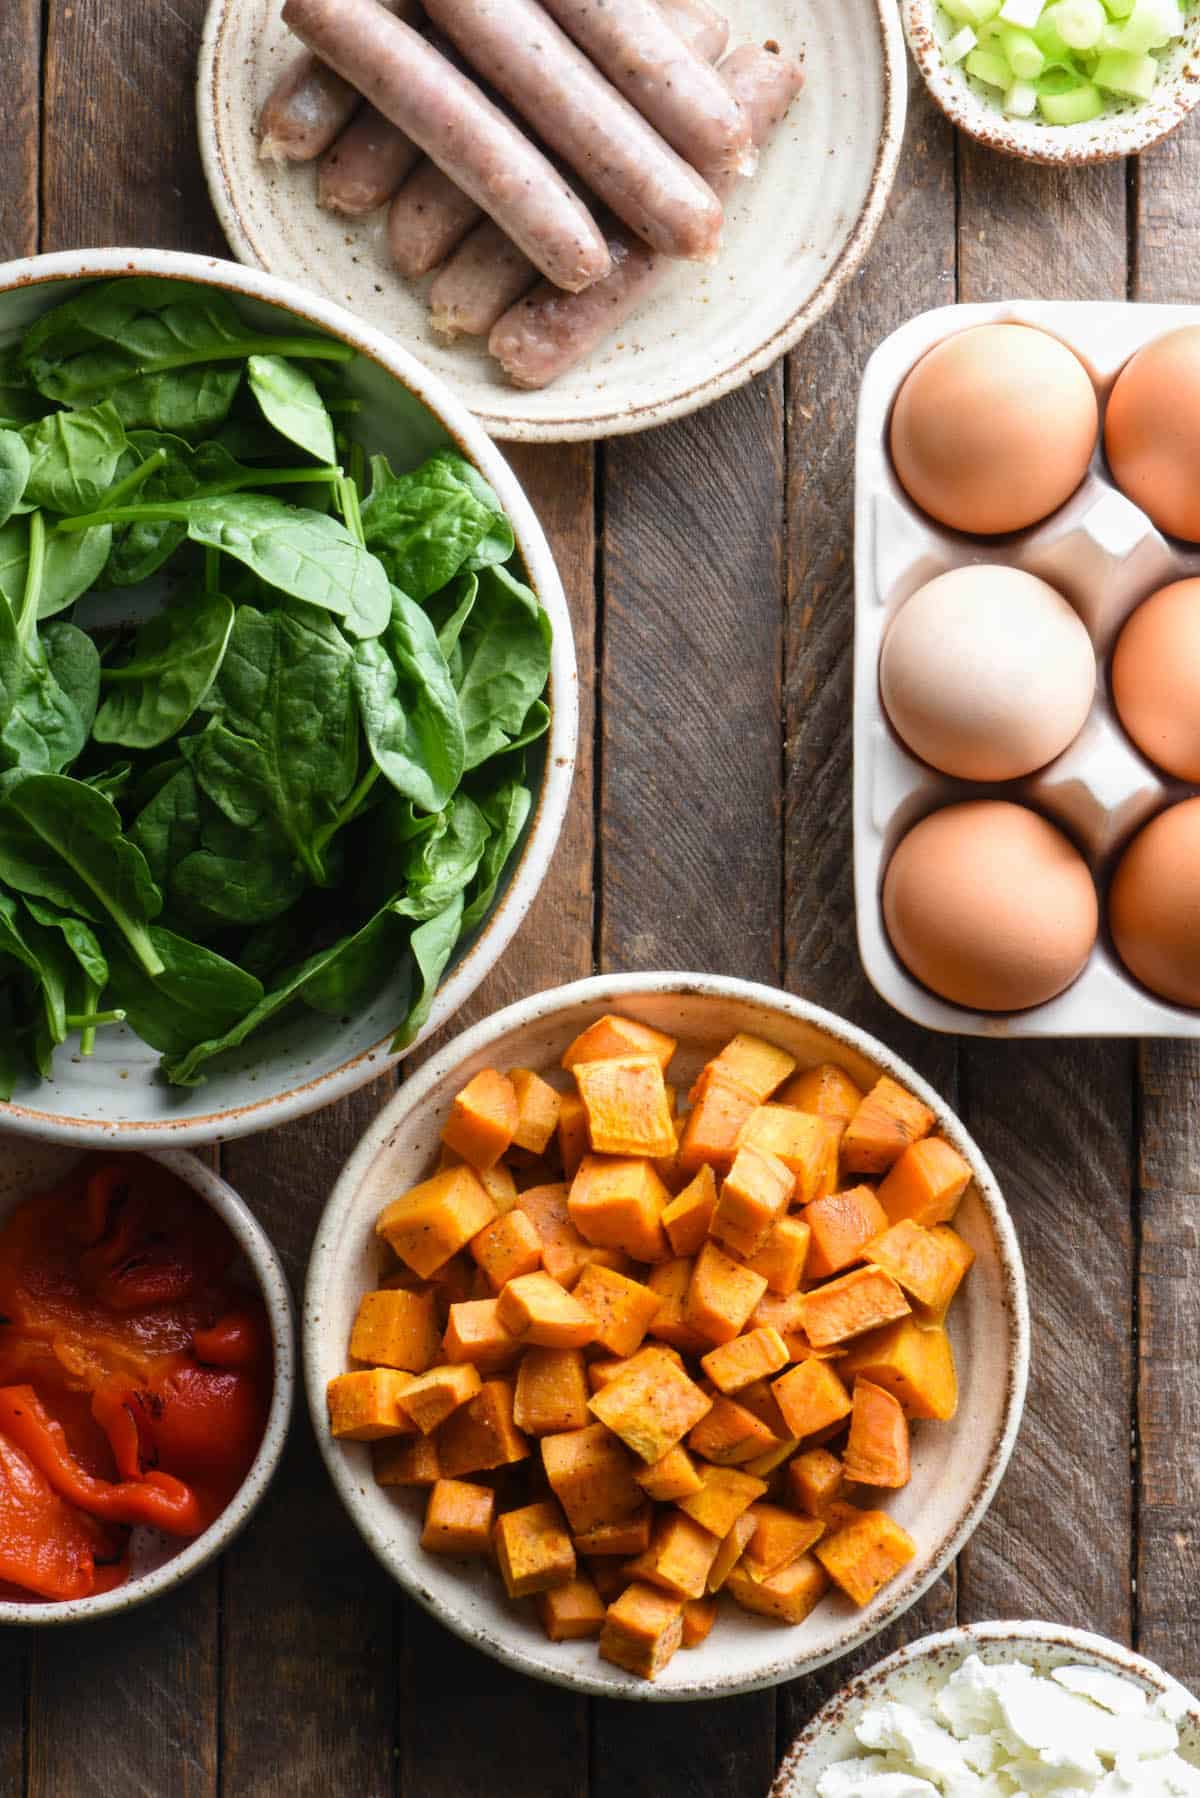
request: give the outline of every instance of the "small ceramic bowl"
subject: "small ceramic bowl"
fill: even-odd
[[[529,752],[529,780],[535,796],[532,813],[488,916],[456,949],[418,1042],[444,1025],[498,962],[536,897],[553,854],[571,790],[578,726],[577,676],[571,621],[555,562],[536,515],[510,467],[458,398],[396,343],[338,306],[280,278],[215,258],[153,249],[64,251],[0,265],[0,350],[43,313],[73,297],[87,281],[133,275],[209,285],[232,298],[252,325],[289,334],[317,329],[357,351],[345,374],[359,407],[355,430],[368,450],[385,453],[398,473],[452,445],[488,479],[512,521],[519,555],[552,624],[549,733]],[[74,1037],[57,1051],[51,1080],[21,1082],[10,1103],[0,1104],[0,1127],[83,1147],[143,1148],[206,1143],[269,1128],[339,1099],[396,1063],[388,1045],[406,1006],[406,980],[402,969],[348,1019],[295,1007],[213,1063],[207,1079],[195,1088],[170,1088],[158,1073],[159,1056],[124,1025],[101,1031],[91,1058],[80,1058]],[[141,589],[125,589],[131,609],[141,604]]]
[[[986,146],[1027,161],[1065,167],[1104,162],[1135,155],[1159,141],[1185,119],[1200,98],[1200,12],[1188,10],[1185,35],[1162,55],[1157,87],[1146,102],[1117,102],[1098,118],[1078,125],[1058,126],[1008,117],[1001,109],[999,92],[969,76],[961,64],[948,64],[941,48],[954,29],[936,0],[901,0],[904,28],[915,61],[934,100],[953,125]]]
[[[835,1763],[863,1752],[853,1730],[865,1707],[887,1699],[903,1700],[924,1690],[931,1679],[944,1680],[972,1653],[989,1663],[1020,1661],[1044,1675],[1057,1666],[1079,1664],[1112,1672],[1136,1682],[1152,1697],[1169,1692],[1187,1704],[1179,1723],[1181,1755],[1200,1767],[1200,1703],[1159,1667],[1115,1641],[1080,1630],[1044,1622],[1006,1621],[981,1623],[927,1636],[898,1650],[841,1689],[794,1740],[781,1765],[767,1798],[813,1798],[819,1776]]]
[[[242,1485],[214,1523],[201,1536],[186,1542],[140,1526],[131,1533],[131,1572],[128,1581],[113,1590],[82,1600],[28,1603],[0,1601],[0,1627],[10,1624],[44,1626],[80,1623],[120,1614],[158,1597],[182,1583],[231,1544],[261,1501],[281,1459],[290,1422],[296,1374],[295,1329],[290,1291],[280,1259],[269,1238],[236,1192],[193,1154],[174,1149],[152,1151],[148,1157],[191,1188],[228,1227],[242,1252],[238,1269],[259,1291],[266,1309],[273,1350],[273,1393],[266,1425],[257,1455]],[[80,1158],[80,1149],[26,1140],[7,1134],[0,1138],[0,1221],[23,1199],[63,1178]]]
[[[441,1621],[488,1654],[522,1671],[580,1691],[645,1700],[706,1699],[774,1684],[806,1672],[861,1645],[910,1606],[958,1553],[984,1514],[1004,1472],[1021,1417],[1029,1355],[1028,1308],[1020,1253],[1004,1201],[976,1145],[936,1093],[884,1045],[829,1013],[779,990],[715,975],[651,973],[594,978],[531,997],[485,1020],[456,1039],[407,1082],[362,1139],[335,1187],[316,1234],[304,1307],[304,1374],[317,1435],[337,1490],[364,1538],[388,1572]],[[867,1087],[885,1071],[935,1109],[938,1128],[969,1162],[975,1175],[955,1222],[976,1252],[976,1262],[950,1317],[960,1381],[960,1405],[953,1423],[921,1426],[913,1434],[913,1480],[888,1506],[919,1543],[918,1557],[862,1611],[830,1594],[801,1626],[783,1627],[723,1605],[717,1626],[702,1647],[677,1654],[654,1684],[646,1683],[597,1658],[595,1641],[549,1643],[528,1607],[511,1605],[490,1568],[425,1554],[418,1545],[425,1493],[378,1486],[367,1447],[331,1439],[324,1400],[328,1380],[346,1369],[348,1338],[361,1295],[378,1281],[373,1224],[385,1203],[428,1174],[454,1094],[485,1065],[529,1067],[555,1078],[563,1049],[580,1030],[609,1011],[623,1012],[679,1039],[672,1075],[685,1091],[702,1064],[739,1030],[766,1036],[793,1054],[802,1067],[832,1060]]]

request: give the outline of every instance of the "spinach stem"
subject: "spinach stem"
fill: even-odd
[[[46,536],[44,518],[40,509],[30,513],[28,555],[25,584],[18,623],[18,634],[23,644],[27,642],[32,624],[36,621],[45,565],[45,548]]]
[[[267,470],[251,469],[238,478],[208,486],[197,497],[203,499],[221,498],[249,487],[271,487],[295,484],[334,484],[342,478],[340,469],[325,467],[321,468],[290,468]],[[138,506],[105,506],[102,511],[61,519],[57,528],[61,531],[71,533],[87,530],[99,524],[147,521],[168,521],[187,522],[189,515],[189,501],[165,502]]]
[[[204,586],[206,593],[215,594],[219,593],[219,581],[220,551],[213,545],[206,545],[204,552]]]
[[[108,507],[121,505],[140,489],[147,479],[168,460],[166,451],[160,448],[150,455],[129,475],[112,487],[104,497]]]
[[[137,375],[157,373],[198,363],[243,359],[255,354],[273,354],[292,358],[344,362],[353,360],[357,352],[348,346],[325,338],[284,337],[256,337],[250,340],[235,340],[206,346],[203,351],[184,351],[174,357],[156,358],[152,368],[138,368],[133,371]]]
[[[89,1057],[93,1054],[95,1043],[95,1025],[90,1019],[90,1014],[94,1014],[100,995],[99,985],[90,978],[85,976],[84,987],[85,1006],[82,1016],[84,1021],[80,1024],[81,1034],[80,1051],[82,1056]]]
[[[373,762],[331,822],[317,832],[313,844],[315,853],[319,857],[331,839],[357,815],[379,776],[379,766]]]
[[[365,534],[360,510],[358,489],[353,479],[345,474],[340,474],[336,484],[336,497],[347,529],[361,547],[365,547]]]
[[[79,1029],[81,1033],[80,1051],[82,1056],[91,1056],[94,1052],[96,1027],[121,1023],[126,1020],[125,1010],[114,1009],[104,1011],[66,1014],[66,1023],[69,1029]]]

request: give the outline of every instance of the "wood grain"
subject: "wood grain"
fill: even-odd
[[[1076,169],[1054,169],[996,155],[967,138],[959,139],[959,299],[965,301],[1013,300],[1028,297],[1064,299],[1124,299],[1126,289],[1126,168],[1119,162]]]
[[[4,82],[5,150],[3,179],[0,183],[0,260],[30,255],[38,249],[40,198],[40,122],[41,0],[6,0],[0,11],[0,68]]]

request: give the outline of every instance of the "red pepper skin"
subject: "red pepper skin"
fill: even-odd
[[[0,1581],[19,1589],[13,1595],[22,1601],[34,1597],[60,1601],[86,1597],[95,1589],[93,1549],[86,1521],[59,1497],[34,1461],[18,1445],[0,1436]]]
[[[207,1366],[243,1369],[251,1369],[271,1364],[271,1341],[265,1310],[260,1302],[224,1313],[210,1328],[195,1330],[192,1340],[193,1351],[197,1360]]]

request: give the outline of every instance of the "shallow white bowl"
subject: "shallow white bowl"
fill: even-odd
[[[386,209],[355,223],[321,211],[315,203],[315,165],[278,168],[259,159],[253,127],[261,104],[297,46],[281,23],[279,0],[211,0],[202,39],[197,88],[200,145],[211,197],[233,251],[241,260],[302,282],[393,334],[450,384],[495,437],[532,440],[590,439],[645,429],[705,406],[774,362],[826,311],[862,259],[882,215],[898,160],[907,98],[903,42],[894,0],[844,0],[824,9],[796,0],[737,0],[732,41],[776,39],[786,50],[805,54],[807,82],[755,176],[728,205],[724,254],[712,270],[681,264],[611,340],[555,384],[537,393],[512,388],[480,344],[445,345],[429,328],[425,282],[408,285],[395,274],[386,248]]]
[[[927,1636],[896,1651],[838,1692],[794,1740],[781,1765],[768,1798],[813,1798],[817,1779],[831,1764],[863,1752],[852,1732],[865,1707],[885,1699],[905,1699],[908,1694],[920,1691],[928,1680],[945,1678],[973,1653],[988,1663],[1020,1660],[1043,1674],[1055,1667],[1070,1664],[1093,1666],[1131,1678],[1153,1697],[1167,1691],[1182,1693],[1178,1683],[1153,1663],[1115,1641],[1080,1630],[1044,1622],[1002,1621],[966,1626]],[[1188,1711],[1180,1723],[1180,1753],[1200,1766],[1200,1702],[1187,1693]]]
[[[235,1191],[193,1154],[175,1149],[157,1150],[147,1156],[186,1184],[222,1219],[240,1248],[240,1271],[258,1288],[266,1308],[273,1348],[274,1388],[265,1431],[250,1472],[227,1507],[203,1535],[185,1542],[139,1526],[131,1536],[131,1575],[124,1585],[91,1598],[53,1603],[0,1601],[0,1627],[10,1624],[44,1626],[86,1622],[123,1613],[176,1587],[228,1547],[261,1501],[280,1461],[290,1422],[296,1374],[295,1332],[290,1291],[280,1258],[263,1229]],[[80,1149],[27,1140],[6,1133],[0,1137],[0,1221],[6,1218],[20,1200],[62,1178],[80,1158]]]
[[[700,1699],[766,1686],[804,1673],[859,1646],[913,1604],[960,1550],[986,1510],[1004,1471],[1018,1429],[1028,1371],[1028,1308],[1020,1253],[1004,1201],[979,1150],[939,1096],[886,1046],[822,1009],[772,988],[718,976],[654,973],[597,977],[529,998],[485,1020],[456,1039],[408,1081],[364,1136],[336,1185],[315,1237],[304,1306],[304,1375],[317,1436],[338,1492],[368,1544],[386,1568],[418,1601],[473,1645],[522,1671],[581,1691],[649,1700]],[[373,1480],[368,1449],[331,1439],[325,1407],[326,1382],[346,1368],[349,1333],[361,1295],[377,1283],[374,1222],[385,1203],[428,1173],[454,1093],[486,1065],[554,1071],[569,1040],[595,1018],[615,1009],[680,1038],[672,1075],[685,1084],[736,1031],[753,1031],[781,1044],[805,1066],[833,1060],[863,1085],[888,1072],[935,1108],[938,1128],[970,1162],[975,1176],[955,1220],[978,1257],[950,1319],[961,1384],[960,1410],[953,1423],[921,1425],[913,1434],[913,1481],[888,1507],[919,1541],[920,1555],[863,1611],[832,1595],[800,1626],[781,1627],[724,1606],[718,1624],[702,1648],[679,1653],[653,1685],[598,1659],[595,1641],[550,1644],[527,1607],[511,1605],[492,1571],[424,1554],[418,1543],[425,1494],[381,1488]]]
[[[460,402],[407,352],[342,309],[285,281],[220,259],[151,249],[66,251],[0,265],[0,346],[6,345],[43,312],[71,297],[86,280],[132,274],[208,283],[232,295],[247,318],[286,331],[318,329],[351,345],[359,354],[346,372],[361,406],[355,427],[370,449],[385,452],[398,471],[451,444],[486,475],[513,522],[519,554],[553,626],[549,733],[531,753],[530,771],[535,800],[532,816],[487,920],[455,953],[418,1042],[445,1024],[500,959],[536,896],[557,843],[570,792],[578,729],[577,675],[570,617],[553,557],[538,520],[508,464]],[[396,1063],[387,1046],[403,1008],[396,983],[385,986],[347,1022],[297,1008],[216,1064],[204,1084],[192,1089],[171,1088],[157,1075],[158,1055],[125,1027],[101,1030],[93,1058],[81,1059],[72,1040],[57,1051],[52,1080],[18,1089],[11,1104],[0,1103],[0,1127],[85,1146],[142,1147],[207,1143],[268,1128],[341,1098]]]
[[[1186,35],[1163,54],[1159,80],[1148,102],[1119,102],[1095,120],[1073,126],[1058,126],[1007,117],[1001,109],[999,92],[967,74],[961,65],[948,64],[941,48],[951,30],[936,0],[901,0],[904,28],[915,61],[936,104],[954,125],[988,147],[1032,162],[1066,167],[1108,161],[1135,155],[1160,140],[1184,120],[1200,98],[1200,13],[1188,9]]]

